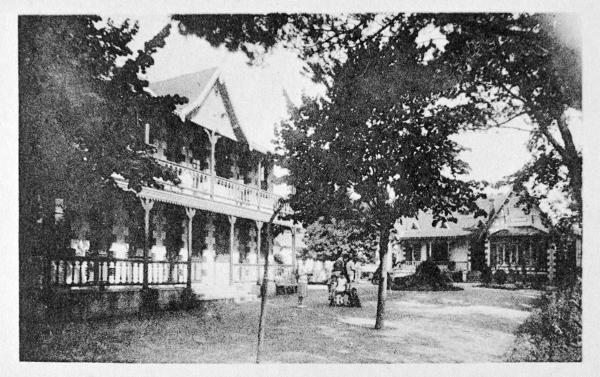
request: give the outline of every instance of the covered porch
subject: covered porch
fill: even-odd
[[[403,239],[399,242],[396,257],[396,263],[398,263],[404,268],[410,268],[414,269],[424,261],[431,260],[435,262],[441,270],[462,271],[467,271],[470,269],[469,256],[469,240],[465,237],[434,237],[430,238],[411,238]]]
[[[488,258],[488,264],[492,270],[503,270],[507,271],[511,270],[530,273],[541,272],[546,272],[548,268],[548,234],[536,228],[530,227],[509,227],[511,228],[501,230],[489,235],[488,244],[486,250]]]

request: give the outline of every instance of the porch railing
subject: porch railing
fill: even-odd
[[[87,257],[69,257],[71,258],[50,259],[49,264],[49,276],[50,284],[55,286],[76,287],[99,286],[126,286],[143,284],[143,270],[144,264],[143,260],[135,259],[97,258]],[[187,283],[187,261],[148,261],[148,285],[181,285]],[[192,282],[201,282],[201,262],[192,260]]]
[[[202,171],[196,168],[157,158],[157,162],[162,165],[168,167],[177,173],[181,181],[179,185],[174,185],[164,181],[165,190],[192,195],[198,195],[212,198],[216,201],[252,208],[262,211],[268,212],[272,212],[278,200],[281,196],[258,188],[254,186],[248,185],[225,178],[216,176]],[[281,212],[286,213],[291,213],[291,208],[286,204]]]
[[[415,260],[411,261],[405,260],[401,262],[402,266],[408,266],[416,268],[417,267],[422,263],[424,262],[422,261],[417,261]]]

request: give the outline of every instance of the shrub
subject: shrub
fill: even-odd
[[[467,281],[472,282],[476,282],[481,281],[482,276],[482,272],[480,271],[469,271],[467,274]]]
[[[430,290],[434,291],[445,290],[460,290],[460,288],[452,287],[452,279],[449,272],[442,273],[436,264],[432,260],[427,260],[419,265],[416,270],[415,274],[405,277],[395,279],[391,289],[410,290],[419,290],[426,291]]]
[[[546,285],[548,280],[546,275],[540,274],[535,274],[537,275],[532,275],[531,282],[531,287],[534,289],[543,289]]]
[[[549,293],[543,296],[540,301],[540,307],[518,328],[516,333],[517,337],[513,349],[507,354],[508,362],[523,361],[527,362],[536,361],[547,362],[551,361],[566,362],[582,361],[582,328],[581,313],[582,309],[581,280],[569,287],[563,287],[558,291]]]
[[[507,275],[505,271],[501,270],[497,270],[494,274],[494,281],[498,284],[502,285],[506,283],[507,277]]]
[[[434,262],[430,260],[426,260],[419,265],[416,269],[415,275],[421,276],[425,279],[428,279],[432,281],[436,281],[440,280],[441,272],[438,266]]]
[[[492,272],[490,267],[486,266],[485,266],[482,271],[481,276],[481,281],[485,284],[490,284],[492,281]]]
[[[453,282],[463,282],[463,272],[461,271],[455,271],[450,273],[450,275]]]

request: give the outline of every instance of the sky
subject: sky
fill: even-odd
[[[148,71],[146,79],[153,82],[217,66],[221,71],[221,76],[227,86],[236,114],[246,130],[251,130],[253,141],[272,149],[273,131],[282,119],[287,118],[287,107],[282,93],[285,88],[294,103],[299,104],[302,93],[313,96],[323,92],[309,78],[301,74],[302,62],[294,56],[292,52],[278,49],[268,53],[264,60],[258,66],[249,66],[243,53],[232,53],[223,48],[216,49],[196,36],[181,36],[174,26],[164,48],[155,53],[155,63]],[[471,172],[468,178],[495,182],[516,171],[529,160],[530,155],[526,147],[529,133],[511,129],[494,130],[471,132],[457,135],[453,138],[466,149],[460,157],[470,165]],[[131,19],[139,21],[140,31],[131,45],[134,52],[170,21],[167,15],[159,16],[130,16]],[[125,16],[111,17],[116,21],[122,21]],[[512,124],[518,127],[524,125]]]

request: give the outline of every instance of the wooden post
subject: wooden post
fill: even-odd
[[[262,177],[261,172],[262,168],[260,159],[258,162],[258,169],[257,176],[258,180],[257,184],[259,189],[263,188],[262,187],[261,185],[262,181]]]
[[[210,194],[212,199],[214,195],[214,183],[216,174],[215,169],[216,163],[215,158],[215,154],[216,144],[220,136],[213,131],[205,130],[208,136],[211,145],[210,162],[209,166],[210,174]]]
[[[237,218],[235,216],[229,215],[228,217],[230,224],[230,243],[229,247],[230,257],[230,264],[229,269],[230,285],[233,285],[233,271],[234,261],[233,257],[234,251],[234,233],[235,223]]]
[[[260,284],[260,265],[261,245],[262,238],[261,235],[261,231],[263,224],[263,222],[256,220],[257,232],[257,284]]]
[[[188,218],[188,240],[187,244],[188,248],[187,263],[187,288],[191,289],[192,283],[192,228],[193,218],[196,213],[196,209],[190,208],[186,208],[186,214]]]
[[[551,284],[554,283],[555,274],[556,270],[555,269],[556,247],[554,244],[551,244],[547,251],[547,264],[548,280]]]
[[[153,207],[154,201],[150,199],[144,198],[140,198],[145,212],[145,235],[144,239],[143,260],[143,289],[148,289],[148,262],[149,240],[149,230],[150,212]]]

